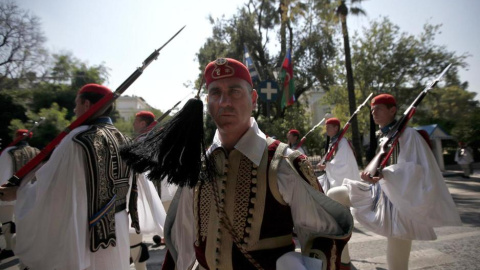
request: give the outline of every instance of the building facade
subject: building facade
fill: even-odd
[[[153,107],[148,104],[142,97],[132,96],[124,95],[126,96],[120,96],[115,102],[116,109],[119,113],[122,118],[126,121],[128,121],[133,118],[138,111],[147,110],[152,110]]]

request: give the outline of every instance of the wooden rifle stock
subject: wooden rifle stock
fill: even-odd
[[[426,95],[440,80],[448,70],[452,66],[449,64],[436,79],[431,82],[416,98],[403,114],[401,118],[397,122],[390,130],[384,138],[382,138],[379,146],[380,148],[379,152],[377,153],[367,166],[364,171],[369,173],[370,177],[378,176],[380,171],[387,165],[389,159],[392,154],[400,136],[403,132],[407,125],[409,121],[413,116],[415,112],[417,107]]]
[[[353,119],[358,113],[362,107],[363,107],[373,94],[372,92],[365,100],[364,102],[357,107],[356,111],[352,114],[350,118],[344,126],[341,133],[336,141],[332,146],[328,152],[322,159],[319,164],[324,165],[327,161],[331,160],[331,159],[337,148],[339,143],[350,126]]]
[[[47,158],[54,149],[69,132],[92,119],[94,119],[103,113],[136,79],[142,74],[144,69],[154,60],[158,57],[160,50],[185,28],[185,25],[161,47],[152,53],[143,61],[142,66],[137,68],[114,92],[106,95],[97,102],[87,111],[79,117],[66,128],[61,133],[42,149],[40,153],[27,163],[11,177],[5,185],[6,186],[19,186],[22,180],[27,174],[38,166],[43,160]]]

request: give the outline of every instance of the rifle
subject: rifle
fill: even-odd
[[[324,118],[311,129],[305,134],[297,145],[294,150],[296,150],[303,145],[303,144],[306,139],[307,135],[308,135],[312,132],[326,120],[330,115],[331,114],[327,113]]]
[[[19,186],[22,180],[26,175],[40,164],[54,149],[69,132],[81,125],[92,119],[94,119],[102,113],[139,77],[150,63],[158,57],[160,50],[164,47],[186,27],[184,25],[180,30],[158,49],[157,49],[152,53],[143,61],[142,66],[137,68],[115,91],[106,95],[92,106],[91,108],[79,117],[66,128],[55,138],[47,145],[43,148],[41,152],[37,155],[12,176],[4,186]]]
[[[174,105],[174,106],[164,113],[158,118],[154,121],[148,126],[146,127],[145,132],[137,136],[138,137],[134,139],[136,139],[140,137],[144,134],[145,134],[146,132],[148,137],[148,133],[152,132],[163,119],[169,115],[169,113],[181,103],[181,100]]]
[[[378,176],[379,172],[385,167],[389,159],[392,154],[394,149],[398,142],[398,140],[407,125],[409,120],[413,117],[417,107],[426,95],[440,80],[448,70],[452,66],[449,64],[436,79],[431,82],[416,98],[403,114],[402,116],[386,135],[386,136],[381,139],[379,145],[380,149],[378,152],[370,162],[364,170],[369,173],[370,177]]]
[[[35,121],[33,127],[25,133],[21,134],[23,135],[16,138],[16,139],[9,144],[5,148],[0,151],[0,155],[6,148],[17,145],[19,142],[24,140],[28,138],[26,137],[29,137],[29,134],[33,132],[41,123],[45,121],[45,117],[40,117],[40,119],[37,123],[37,121]]]
[[[352,114],[350,118],[345,124],[342,131],[335,142],[334,142],[332,146],[328,152],[322,159],[319,164],[324,165],[325,165],[325,163],[331,159],[337,148],[340,141],[350,126],[353,119],[358,113],[362,107],[363,107],[373,94],[372,92],[365,100],[362,104],[357,107],[356,111]]]

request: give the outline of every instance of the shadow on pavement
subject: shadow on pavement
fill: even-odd
[[[452,192],[452,196],[459,211],[461,218],[462,222],[466,225],[471,226],[477,226],[480,222],[480,215],[478,215],[478,207],[480,204],[480,196],[477,195],[480,193],[480,178],[477,173],[476,175],[469,178],[454,177],[450,178],[444,178],[450,190],[456,192]]]

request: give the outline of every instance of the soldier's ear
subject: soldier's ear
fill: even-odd
[[[92,106],[92,103],[87,99],[85,99],[84,104],[83,104],[87,110],[91,108],[90,107]]]
[[[256,90],[254,88],[252,91],[252,102],[253,106],[257,106],[256,105],[258,98],[258,94]]]

